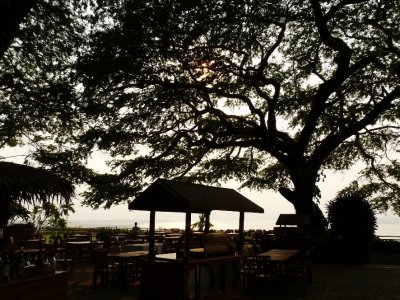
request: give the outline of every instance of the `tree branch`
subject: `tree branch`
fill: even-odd
[[[315,153],[310,157],[310,161],[314,161],[317,165],[321,165],[326,157],[343,142],[348,138],[356,134],[369,125],[372,125],[381,114],[391,108],[393,101],[400,97],[400,86],[399,86],[389,93],[366,114],[363,118],[356,122],[348,126],[343,130],[336,133],[332,133],[327,137],[324,140],[320,145],[314,152]]]
[[[333,6],[331,8],[326,14],[325,17],[327,21],[333,18],[334,14],[341,9],[346,6],[351,5],[358,4],[366,2],[368,2],[368,0],[344,0]]]
[[[352,73],[349,73],[349,68],[352,51],[344,41],[331,35],[327,26],[325,17],[323,16],[319,1],[317,0],[311,0],[313,10],[315,19],[315,23],[322,41],[326,46],[338,52],[338,54],[335,59],[338,67],[334,75],[328,80],[320,85],[318,92],[315,95],[312,100],[311,108],[302,131],[300,134],[298,142],[298,150],[300,153],[304,153],[315,129],[317,122],[325,108],[325,104],[329,97],[348,77]]]

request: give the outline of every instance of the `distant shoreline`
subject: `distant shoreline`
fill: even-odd
[[[144,219],[130,220],[123,219],[121,220],[67,220],[67,227],[74,228],[108,228],[129,229],[133,227],[134,222],[137,222],[140,228],[149,228],[149,221]],[[375,233],[378,236],[400,236],[400,224],[387,224],[378,224],[378,227]],[[272,230],[275,225],[275,221],[265,221],[258,223],[245,222],[245,230],[254,230],[258,229],[265,230]],[[156,229],[167,228],[175,228],[184,229],[184,222],[177,222],[166,220],[161,220],[156,223]],[[212,222],[214,225],[214,229],[219,230],[238,229],[238,224],[234,221],[230,222]]]
[[[72,226],[71,226],[66,227],[70,230],[74,230],[83,232],[94,231],[102,229],[113,229],[130,230],[130,228],[128,227],[103,226],[91,227],[84,227],[78,226],[80,227]],[[400,235],[376,235],[379,239],[386,240],[391,240],[400,242]],[[168,230],[173,228],[159,228],[157,229]],[[222,230],[223,231],[227,229],[220,229],[216,228],[215,230],[220,231],[218,230]],[[253,230],[263,230],[261,229],[250,229]],[[142,228],[146,230],[149,228]],[[180,228],[178,229],[182,229],[184,228]],[[246,228],[245,231],[247,231]]]

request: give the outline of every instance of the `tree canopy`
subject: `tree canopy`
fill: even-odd
[[[37,116],[28,112],[26,119],[31,129],[40,130],[35,141],[37,148],[34,158],[64,172],[80,183],[87,183],[90,188],[84,193],[85,203],[94,207],[108,206],[129,200],[156,178],[161,177],[216,184],[234,178],[250,188],[279,190],[284,197],[291,202],[299,213],[311,213],[313,222],[318,222],[318,182],[324,178],[326,170],[345,170],[361,160],[365,165],[359,181],[353,184],[368,194],[378,208],[384,210],[390,207],[400,214],[398,143],[399,128],[400,64],[399,2],[392,0],[293,1],[222,0],[177,1],[159,0],[121,1],[99,1],[89,10],[82,9],[60,22],[73,24],[65,31],[44,29],[36,44],[42,46],[30,63],[18,61],[18,46],[11,49],[3,63],[23,73],[11,72],[21,84],[38,101],[22,102],[34,106]],[[110,173],[101,173],[87,167],[87,160],[96,150],[110,154]],[[0,98],[9,108],[6,119],[27,111],[10,100],[12,96],[3,89]],[[43,15],[46,26],[56,29]],[[19,94],[18,101],[28,96]],[[31,53],[28,48],[20,53]]]
[[[7,19],[17,22],[22,19],[20,26],[15,30],[4,28],[8,33],[7,37],[11,39],[9,47],[0,58],[0,147],[19,145],[24,138],[34,145],[56,133],[61,135],[63,130],[74,127],[70,115],[73,111],[72,105],[75,98],[73,85],[69,85],[69,78],[73,69],[72,64],[76,59],[82,40],[85,28],[84,13],[86,8],[80,0],[60,1],[30,1],[10,1],[10,8],[2,12],[9,15]],[[24,19],[18,16],[27,11],[31,7],[28,15]],[[1,40],[1,46],[5,46],[7,41]]]
[[[0,161],[0,227],[7,224],[11,218],[18,216],[26,219],[30,212],[21,204],[35,204],[39,202],[45,207],[53,204],[49,202],[55,199],[63,206],[71,208],[71,198],[74,194],[74,188],[72,184],[52,172],[45,170],[24,165]],[[15,108],[22,105],[21,98],[15,95],[24,90],[29,92],[30,86],[19,89],[24,83],[22,78],[14,79],[16,74],[23,74],[17,71],[18,67],[12,64],[1,64],[0,79],[0,100],[1,114],[0,147],[7,145],[14,145],[22,134],[30,132],[29,128],[36,129],[35,125],[30,127],[33,121],[39,122],[31,115],[32,119],[26,122],[21,121]],[[12,1],[0,1],[0,60],[16,36],[23,36],[22,32],[19,27],[35,4],[36,0]],[[35,32],[34,27],[40,27],[41,21],[32,17],[27,23],[34,25],[30,30],[24,30],[24,34]],[[31,68],[25,66],[25,78],[29,78],[33,71]],[[23,43],[14,45],[14,49],[23,48],[23,44],[27,40],[18,40]],[[42,13],[46,11],[40,9],[35,11]],[[25,101],[30,101],[29,97],[25,97]],[[18,51],[13,51],[16,56]],[[39,8],[45,8],[42,4]],[[37,53],[29,53],[33,56]],[[19,59],[25,59],[21,55]],[[24,114],[29,115],[25,110]],[[25,24],[25,28],[30,26]],[[27,132],[23,132],[22,127]],[[40,53],[37,57],[44,54]]]
[[[26,16],[30,10],[35,4],[36,0],[24,0],[26,1],[16,0],[12,1],[8,0],[4,0],[0,2],[0,57],[2,56],[9,46],[15,35],[18,30],[19,25]]]

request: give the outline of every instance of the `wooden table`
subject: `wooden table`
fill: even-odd
[[[67,242],[66,245],[66,250],[68,253],[71,249],[72,250],[74,258],[78,261],[81,261],[84,255],[85,256],[86,255],[89,259],[91,249],[91,245],[92,245],[91,241],[73,241],[71,242]]]
[[[148,252],[149,248],[149,243],[144,243],[140,244],[129,244],[125,247],[131,251],[144,251]],[[161,253],[162,251],[163,243],[155,243],[154,245],[154,249],[156,253]]]
[[[77,246],[81,246],[90,245],[91,242],[89,241],[73,241],[65,243],[68,245]]]
[[[279,263],[284,263],[296,257],[301,251],[302,250],[294,249],[273,249],[266,252],[257,255],[260,256],[268,256],[270,257],[272,262]]]
[[[167,236],[166,237],[165,235],[164,240],[168,240],[177,241],[180,239],[181,235],[169,235]]]
[[[182,237],[182,234],[167,234],[164,238],[180,239],[178,238]]]
[[[45,247],[41,248],[43,249],[35,248],[30,248],[24,249],[26,248],[21,248],[21,250],[22,250],[24,254],[36,254],[40,252],[44,253],[45,252],[47,251]]]
[[[148,254],[148,251],[129,251],[129,252],[111,253],[110,252],[107,256],[110,258],[119,260],[124,261],[134,258],[145,256]]]
[[[31,300],[56,299],[59,300],[67,300],[68,296],[68,276],[67,272],[57,272],[54,274],[49,274],[38,276],[34,276],[21,279],[13,280],[7,283],[0,284],[0,299]]]
[[[177,258],[175,253],[156,254],[155,260],[143,260],[142,280],[140,286],[140,293],[144,299],[197,299],[220,300],[237,300],[242,299],[242,281],[240,278],[240,272],[242,256],[237,255],[223,256],[216,256],[204,258],[197,258],[181,259]]]
[[[131,251],[127,252],[115,253],[110,253],[107,255],[109,259],[116,260],[118,261],[118,282],[120,283],[124,286],[126,286],[127,280],[128,263],[131,262],[137,263],[137,259],[143,258],[144,257],[148,255],[148,251]]]
[[[45,239],[31,239],[27,240],[18,240],[16,243],[17,247],[20,248],[29,249],[29,248],[33,249],[37,249],[41,246],[39,245],[43,245],[45,241]]]
[[[296,261],[296,260],[299,256],[301,250],[297,249],[272,249],[268,251],[257,255],[260,256],[268,256],[271,258],[271,262],[276,265],[275,266],[275,270],[279,276],[285,272],[285,271],[291,268],[291,264]]]
[[[134,238],[142,239],[143,240],[147,240],[148,239],[148,235],[144,234],[139,234]]]
[[[94,236],[87,234],[75,234],[70,238],[75,239],[70,241],[93,241],[95,237],[96,236]]]

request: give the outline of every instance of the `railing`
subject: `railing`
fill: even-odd
[[[390,235],[385,236],[383,235],[379,235],[377,236],[379,239],[386,240],[395,240],[400,241],[400,236]]]

